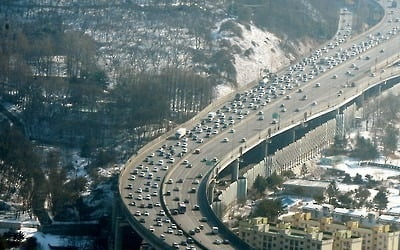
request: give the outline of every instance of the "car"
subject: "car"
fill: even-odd
[[[170,179],[165,183],[169,184],[173,184],[173,179]]]
[[[314,100],[312,103],[312,106],[316,106],[317,104],[316,100],[315,102]]]
[[[192,187],[194,188],[192,188],[187,192],[192,193],[196,193],[196,188]]]
[[[183,183],[185,181],[181,178],[179,179],[178,179],[177,183]]]
[[[273,119],[271,122],[271,124],[277,124],[278,122],[278,120],[277,119]]]
[[[171,191],[167,191],[165,194],[165,196],[170,196],[171,195]]]
[[[130,201],[129,206],[136,206],[136,204],[133,200],[133,202],[131,202]]]
[[[191,183],[194,184],[199,184],[200,183],[198,179],[196,179]]]
[[[141,216],[141,211],[136,211],[134,215],[137,216]]]
[[[167,230],[168,235],[169,234],[173,234],[173,229],[169,227]]]
[[[178,196],[174,197],[173,201],[174,200],[175,201],[179,201],[180,199]]]
[[[224,143],[229,142],[229,138],[224,138],[223,141]]]
[[[264,116],[260,116],[259,115],[258,120],[264,120]]]
[[[197,204],[193,206],[193,210],[196,211],[200,210],[199,204],[198,206]]]
[[[199,221],[202,222],[207,222],[208,221],[207,217],[202,217],[202,219],[201,217]]]
[[[243,143],[247,141],[247,139],[246,138],[242,138],[241,141]]]
[[[179,187],[177,186],[175,187],[174,187],[173,191],[180,191]]]
[[[195,235],[195,231],[194,230],[190,230],[189,233],[189,235]]]
[[[213,243],[217,245],[223,244],[222,243],[222,241],[218,239],[216,239]]]
[[[300,100],[307,100],[307,95],[303,95],[302,99]]]
[[[332,77],[332,79],[337,79],[337,75],[335,73]]]
[[[235,133],[235,129],[232,129],[228,132],[232,133]]]
[[[317,82],[315,85],[315,87],[320,87],[321,85],[321,83]]]
[[[197,148],[194,150],[194,154],[200,154],[200,150],[201,149]]]

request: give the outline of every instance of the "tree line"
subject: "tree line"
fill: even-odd
[[[95,148],[118,143],[112,138],[120,138],[125,130],[135,145],[153,136],[150,132],[159,130],[160,134],[169,124],[179,123],[191,117],[210,103],[213,97],[213,83],[207,78],[188,70],[176,68],[166,68],[161,71],[138,72],[126,67],[118,71],[117,81],[114,87],[109,89],[107,73],[97,64],[98,44],[87,35],[77,31],[68,31],[61,23],[55,22],[46,27],[42,22],[15,25],[3,19],[3,24],[0,28],[0,35],[5,38],[0,41],[0,75],[1,89],[0,93],[4,100],[14,104],[20,108],[22,118],[32,139],[52,140],[71,145],[91,145]]]

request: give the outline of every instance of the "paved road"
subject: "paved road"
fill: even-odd
[[[211,138],[204,138],[204,143],[198,143],[190,139],[186,142],[181,140],[177,146],[177,140],[164,140],[168,135],[153,142],[151,146],[141,151],[137,157],[133,157],[126,165],[126,169],[120,177],[120,192],[132,215],[139,211],[142,215],[134,217],[145,221],[141,224],[148,230],[154,228],[154,234],[160,237],[164,235],[168,245],[187,240],[188,232],[203,224],[204,229],[192,236],[200,245],[211,250],[216,247],[213,243],[216,239],[223,240],[220,235],[210,235],[212,224],[198,221],[203,217],[202,211],[192,210],[193,206],[200,204],[197,189],[199,184],[211,166],[207,166],[203,159],[212,159],[216,157],[217,161],[222,159],[227,163],[237,157],[240,146],[245,151],[257,142],[266,138],[266,132],[270,127],[273,132],[278,130],[278,126],[282,128],[302,120],[306,111],[308,116],[313,115],[346,101],[349,97],[371,84],[388,75],[397,73],[391,68],[382,73],[380,69],[386,67],[385,59],[399,54],[400,38],[396,35],[387,35],[391,39],[383,41],[378,45],[306,82],[302,82],[286,93],[274,99],[264,107],[260,105],[255,109],[249,108],[247,102],[241,110],[244,114],[243,119],[239,119],[238,113],[225,112],[225,116],[233,116],[235,124],[225,129],[217,128],[211,129],[219,132],[215,135],[211,134]],[[398,17],[398,10],[391,14],[387,15],[380,25],[369,32],[345,44],[340,45],[342,51],[347,49],[365,39],[369,33],[376,34],[378,31],[386,35],[396,25],[394,16]],[[168,163],[165,157],[155,150],[165,145],[165,152],[169,146],[174,145],[175,155],[183,150],[182,143],[187,143],[186,147],[188,151],[182,158],[175,157],[175,164]],[[187,212],[183,215],[170,216],[171,210],[177,208],[178,198],[180,202],[187,199]],[[206,115],[204,115],[184,125],[191,130]],[[273,113],[279,113],[280,121],[276,124],[271,124]],[[339,52],[339,46],[323,55],[327,57],[332,56]],[[173,233],[168,235],[168,229],[176,221],[178,229],[171,228]],[[150,165],[142,160],[149,155],[149,160],[154,161],[155,165]],[[156,226],[155,218],[159,217],[163,221],[161,226]],[[134,174],[135,180],[129,180],[130,175],[136,168],[139,173]],[[232,249],[231,245],[219,245],[218,249]],[[342,86],[355,82],[355,87],[346,88]],[[182,236],[177,235],[180,227],[186,234]],[[158,214],[167,207],[167,216]],[[200,154],[192,154],[196,148],[201,149]],[[206,123],[201,127],[207,126],[212,127],[214,123]],[[201,139],[205,136],[205,131],[198,134]],[[188,168],[184,161],[188,161],[193,167]],[[168,166],[168,171],[161,170],[163,166]],[[281,112],[283,103],[287,112]],[[131,192],[134,199],[126,198]],[[136,202],[135,206],[128,205],[131,201]],[[371,77],[371,69],[375,72],[375,76]],[[141,193],[136,192],[139,187],[143,189]],[[145,211],[150,213],[148,217],[143,215]],[[141,172],[144,172],[145,177],[139,177]],[[128,184],[132,184],[132,189],[127,189]],[[143,200],[146,195],[150,195],[148,200]],[[189,192],[193,187],[196,191],[195,193]],[[158,160],[164,161],[157,167]],[[236,129],[234,133],[229,132],[232,128]],[[138,195],[142,195],[142,200],[137,199]],[[145,165],[141,169],[137,168],[141,164]],[[183,179],[183,183],[177,183],[179,179]],[[353,69],[352,64],[356,65],[358,69]],[[304,95],[308,96],[306,100],[302,100]],[[167,184],[169,179],[173,180],[171,184]],[[151,171],[154,177],[148,177]],[[225,103],[216,108],[221,109]],[[290,99],[286,99],[286,95],[290,95]],[[242,138],[246,138],[246,142],[242,142]],[[140,209],[141,203],[145,207]],[[166,196],[168,190],[171,194]],[[260,116],[265,117],[260,121]],[[158,175],[160,180],[155,180]],[[294,112],[298,108],[300,112]],[[302,93],[298,92],[301,87]],[[304,66],[308,70],[309,66]],[[320,83],[318,88],[316,83]],[[245,115],[247,109],[249,113]],[[259,115],[260,110],[263,115]],[[148,191],[144,190],[148,186]],[[158,207],[158,202],[162,207]],[[151,156],[154,151],[155,155]],[[149,170],[145,170],[147,166]],[[148,207],[150,203],[152,207]]]

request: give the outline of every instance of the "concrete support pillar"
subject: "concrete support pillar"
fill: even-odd
[[[240,158],[239,158],[235,160],[232,165],[231,170],[232,172],[231,181],[237,181],[239,176],[239,170]]]
[[[121,236],[122,236],[121,224],[122,218],[120,217],[116,217],[114,223],[115,223],[114,234],[114,244],[113,249],[116,250],[121,250],[122,248],[122,240]]]
[[[266,157],[265,160],[265,177],[269,177],[272,174],[273,170],[273,166],[272,159],[274,158],[270,157]]]
[[[217,199],[215,199],[217,200],[213,202],[212,205],[213,210],[215,214],[218,218],[222,218],[221,217],[223,213],[223,209],[221,200]]]
[[[237,200],[240,202],[246,201],[247,199],[247,178],[243,177],[241,177],[238,179],[237,192]]]
[[[215,184],[213,180],[212,182],[211,182],[209,187],[206,187],[209,189],[208,192],[206,192],[208,195],[208,200],[212,203],[214,199],[214,190],[215,186],[214,184]]]
[[[344,123],[345,121],[344,116],[343,114],[340,114],[336,115],[336,135],[340,137],[341,138],[343,138],[345,134],[345,125],[344,127],[345,123]]]

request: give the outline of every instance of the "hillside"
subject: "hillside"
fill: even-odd
[[[125,132],[134,136],[124,140],[133,140],[134,148],[141,143],[142,137],[154,136],[154,132],[147,133],[149,129],[162,131],[170,125],[184,121],[206,106],[215,98],[237,87],[255,80],[266,72],[276,71],[331,37],[336,31],[339,8],[345,6],[354,12],[354,30],[361,31],[379,19],[380,14],[373,1],[285,0],[279,1],[251,0],[221,1],[195,1],[83,0],[77,1],[53,0],[16,0],[0,2],[1,36],[0,80],[4,87],[1,94],[23,122],[27,123],[25,130],[32,139],[47,141],[92,148],[124,143],[119,139]],[[101,141],[97,138],[92,143],[92,134],[102,134]],[[163,89],[155,95],[153,89]],[[120,117],[130,117],[123,121]]]

